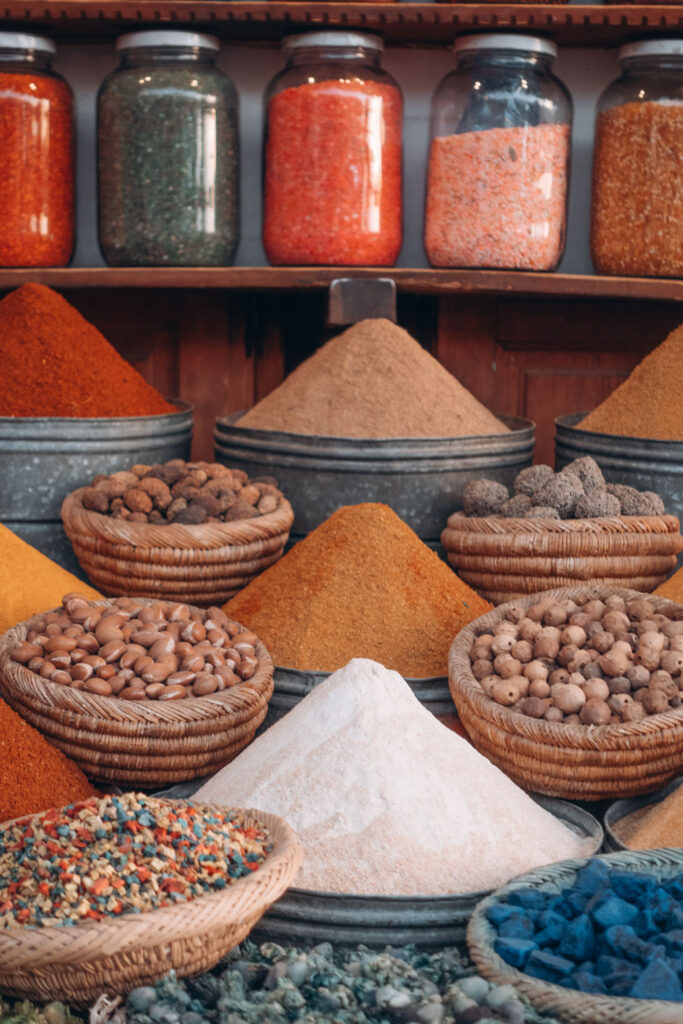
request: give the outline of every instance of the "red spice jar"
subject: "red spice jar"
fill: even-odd
[[[56,45],[44,37],[11,32],[0,32],[0,267],[66,266],[72,256],[75,229],[74,204],[74,160],[72,95],[69,86],[50,66]]]
[[[268,260],[275,265],[351,265],[391,266],[396,261],[402,244],[402,94],[393,78],[378,63],[384,45],[380,38],[360,33],[324,31],[290,37],[283,42],[288,65],[272,82],[265,96],[266,116],[263,241]]]

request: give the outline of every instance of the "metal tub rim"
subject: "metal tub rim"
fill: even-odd
[[[216,419],[214,438],[216,444],[229,443],[231,439],[247,448],[261,449],[265,446],[271,451],[303,458],[326,457],[341,461],[349,460],[372,461],[387,458],[394,446],[398,455],[404,457],[411,454],[422,459],[427,451],[435,459],[442,457],[477,455],[495,439],[497,444],[505,448],[505,441],[510,440],[509,447],[513,450],[533,442],[536,424],[527,418],[500,416],[501,420],[511,427],[509,434],[469,435],[458,437],[445,437],[351,438],[328,435],[302,434],[235,426],[235,422],[245,411]],[[454,454],[456,445],[460,450]]]
[[[609,453],[614,455],[614,447],[621,448],[630,445],[639,446],[647,450],[648,456],[664,458],[674,456],[683,457],[683,440],[672,440],[606,433],[592,430],[585,430],[576,426],[581,420],[587,416],[589,412],[579,412],[560,416],[555,418],[554,422],[556,430],[556,443],[560,439],[569,446],[573,437],[585,439],[585,447],[590,447],[594,447],[599,450],[603,449]],[[584,447],[580,444],[576,447]]]
[[[194,404],[179,398],[168,398],[167,401],[176,406],[174,412],[125,417],[14,417],[0,416],[0,438],[11,439],[13,435],[23,441],[43,440],[47,436],[52,443],[83,433],[78,428],[85,427],[89,437],[101,435],[129,436],[148,436],[149,426],[159,422],[161,426],[182,427],[189,418],[193,416]]]
[[[616,824],[632,813],[642,808],[660,803],[679,788],[683,783],[683,775],[680,775],[665,786],[655,792],[638,797],[628,798],[614,801],[606,811],[603,819],[605,836],[604,848],[607,852],[630,851],[635,853],[619,839],[613,829]]]

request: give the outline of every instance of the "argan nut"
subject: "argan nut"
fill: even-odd
[[[606,605],[601,600],[595,599],[587,602],[583,607],[583,612],[594,620],[600,620],[606,611]]]
[[[642,704],[633,701],[623,708],[621,715],[623,721],[625,722],[640,721],[647,717],[647,713]]]
[[[598,651],[602,654],[608,653],[612,648],[615,642],[615,638],[612,633],[601,630],[591,636],[590,643],[594,650]]]
[[[500,633],[494,637],[490,648],[495,656],[506,653],[509,654],[516,641],[515,635],[506,632],[504,633]]]
[[[613,713],[622,717],[626,708],[634,704],[632,699],[629,694],[623,693],[620,693],[611,695],[607,702],[609,707]]]
[[[514,658],[523,664],[530,662],[533,656],[533,651],[532,644],[527,640],[518,640],[512,647],[510,652],[513,658]]]
[[[534,678],[530,681],[529,688],[529,696],[541,698],[546,698],[550,696],[550,687],[546,680],[539,678]]]
[[[11,652],[11,656],[14,661],[21,664],[26,665],[34,658],[43,656],[43,648],[37,645],[24,641],[16,645]]]
[[[562,667],[551,672],[548,679],[551,686],[559,684],[568,684],[569,680],[569,674],[567,670]]]
[[[541,630],[542,626],[539,622],[527,617],[523,618],[518,625],[518,634],[521,639],[528,642],[532,642]]]
[[[672,676],[680,675],[683,670],[683,650],[667,650],[662,655],[660,663],[662,669],[666,671]]]
[[[109,682],[94,675],[83,683],[83,689],[90,693],[101,696],[111,696],[112,692],[112,688]]]
[[[513,657],[509,657],[503,664],[498,673],[503,679],[509,679],[514,676],[520,676],[522,669],[522,663]],[[240,653],[243,654],[242,650]]]
[[[648,689],[643,696],[642,705],[647,714],[656,714],[665,712],[669,710],[669,700],[664,692],[659,689]]]
[[[584,629],[579,626],[569,624],[560,632],[560,644],[564,646],[568,645],[572,645],[577,648],[582,648],[587,640],[587,635]]]
[[[582,689],[578,686],[568,683],[566,684],[556,684],[551,687],[551,696],[555,706],[559,708],[564,714],[573,714],[579,712],[586,702],[586,698]]]
[[[614,695],[621,694],[630,694],[632,687],[630,682],[627,676],[618,676],[607,679],[607,683],[610,694]]]
[[[144,688],[130,686],[122,690],[118,695],[119,699],[138,701],[148,699]]]
[[[636,690],[642,687],[646,687],[649,683],[651,676],[650,670],[641,665],[630,665],[626,670],[624,674],[631,684],[633,689]]]
[[[177,686],[165,686],[158,696],[157,700],[168,700],[183,699],[188,696],[188,688],[176,685]]]
[[[549,705],[548,701],[535,697],[530,696],[522,700],[518,706],[520,711],[528,717],[537,718],[542,718],[546,710]]]
[[[559,723],[565,721],[565,716],[559,708],[551,706],[545,710],[543,717],[546,721]]]
[[[602,623],[605,630],[616,634],[623,632],[628,632],[630,628],[630,622],[628,616],[622,611],[611,609],[602,617]]]
[[[597,678],[587,680],[583,687],[583,691],[587,700],[592,699],[596,699],[602,701],[608,701],[611,692],[609,686],[605,680]]]
[[[548,678],[549,672],[548,666],[538,659],[534,659],[534,660],[525,665],[522,673],[531,680],[536,679],[546,680]]]
[[[567,622],[568,614],[564,606],[558,603],[555,603],[545,610],[543,621],[546,626],[550,626],[557,627],[562,625]]]
[[[574,645],[567,645],[560,648],[556,660],[560,665],[566,668],[574,659],[578,652],[578,648]]]
[[[592,699],[586,702],[579,713],[579,717],[582,724],[587,725],[604,725],[610,722],[611,716],[611,711],[608,705],[605,701]]]
[[[601,657],[598,664],[605,675],[611,677],[625,675],[626,671],[629,666],[629,661],[626,655],[621,651],[613,648]]]
[[[487,696],[492,696],[492,690],[495,685],[502,681],[499,676],[492,674],[482,678],[479,682],[483,692],[487,694]]]

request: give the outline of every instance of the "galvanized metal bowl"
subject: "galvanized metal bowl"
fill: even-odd
[[[604,829],[605,835],[604,846],[605,852],[616,852],[630,849],[619,837],[617,833],[618,823],[631,814],[648,807],[653,807],[664,800],[679,788],[683,783],[683,775],[660,790],[647,796],[615,801],[607,810],[604,816]]]
[[[253,933],[255,938],[307,944],[327,941],[343,945],[363,944],[372,947],[397,946],[412,944],[422,947],[430,947],[463,944],[470,917],[477,903],[487,895],[488,891],[438,896],[381,896],[311,891],[291,887],[270,909]],[[592,841],[591,853],[598,852],[603,842],[603,830],[598,820],[585,810],[571,803],[530,793],[533,800],[583,838]],[[202,779],[176,786],[155,795],[177,799],[188,799],[201,787]]]
[[[168,399],[177,408],[176,412],[161,415],[109,418],[0,417],[0,521],[23,539],[79,577],[83,574],[62,526],[59,509],[65,497],[72,491],[89,483],[99,473],[109,474],[137,463],[160,463],[176,458],[189,458],[193,426],[193,405],[178,399]]]
[[[326,437],[250,429],[234,425],[244,412],[217,419],[214,434],[216,461],[245,471],[251,476],[273,475],[294,506],[293,541],[307,535],[341,506],[369,502],[385,502],[426,542],[437,547],[444,522],[453,509],[461,507],[465,488],[470,481],[485,476],[511,486],[519,471],[532,463],[535,424],[529,420],[511,417],[499,417],[511,430],[506,434],[453,438],[411,438],[367,439]]]

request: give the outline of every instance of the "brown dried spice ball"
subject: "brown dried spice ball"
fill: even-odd
[[[125,504],[130,511],[134,513],[138,512],[147,514],[152,510],[153,506],[152,500],[149,495],[139,488],[131,488],[124,493],[123,498]]]
[[[509,498],[509,492],[503,484],[492,480],[485,479],[473,480],[466,486],[463,498],[463,510],[465,515],[478,517],[498,514],[501,507]]]
[[[579,477],[572,473],[567,472],[556,475],[541,488],[536,497],[539,504],[556,508],[561,518],[572,518],[578,501],[584,493],[584,488]]]
[[[534,500],[539,491],[553,478],[554,473],[550,465],[540,464],[528,467],[520,471],[515,480],[513,490],[515,495],[525,495]]]
[[[201,524],[205,522],[207,518],[207,511],[205,507],[197,501],[192,501],[184,508],[179,510],[174,519],[174,523],[178,524],[195,525]]]
[[[564,474],[569,473],[575,474],[580,480],[584,488],[587,493],[593,490],[604,488],[606,483],[604,476],[597,462],[591,456],[584,456],[573,460],[564,467],[560,472]]]
[[[542,506],[533,506],[525,512],[523,518],[534,519],[540,518],[559,519],[561,518],[557,509],[549,506]]]
[[[608,493],[605,487],[601,487],[581,496],[577,501],[574,514],[576,519],[595,518],[609,516],[618,516],[621,512],[620,502],[616,496]]]
[[[517,494],[512,497],[501,506],[499,514],[508,517],[522,517],[526,511],[532,507],[532,499],[524,494]]]
[[[106,514],[109,510],[109,499],[105,491],[96,488],[91,486],[85,489],[82,496],[82,503],[85,508],[96,512]]]

